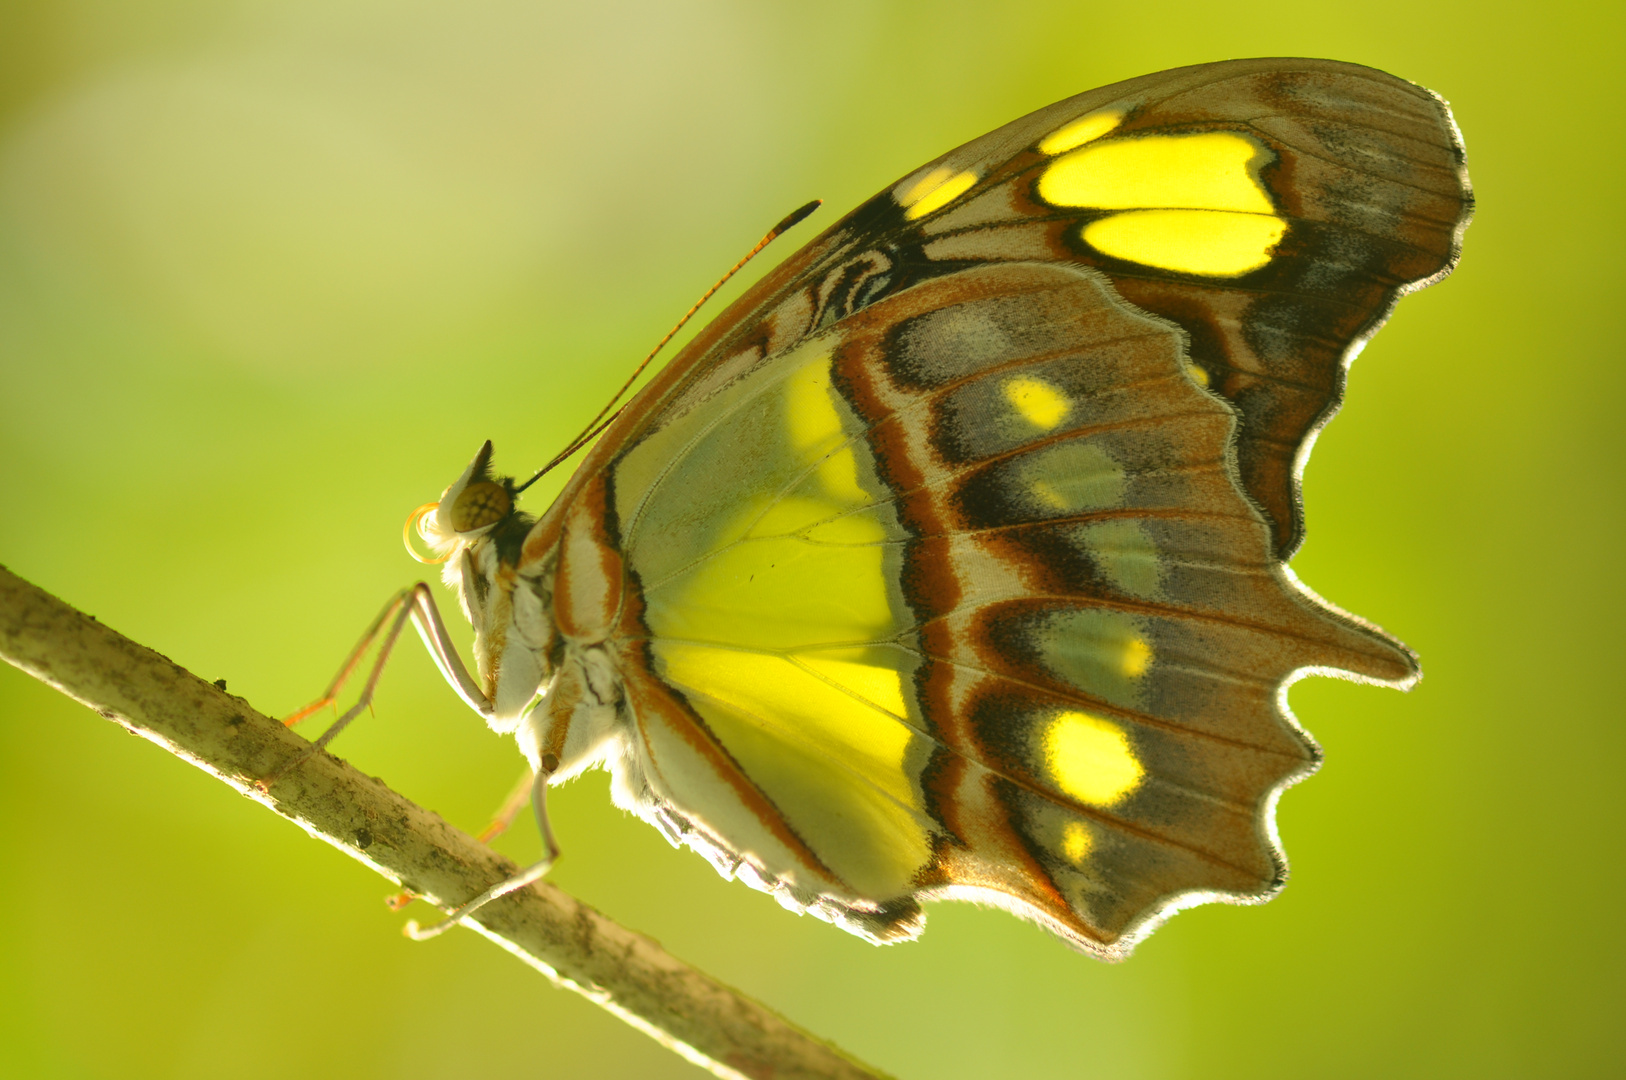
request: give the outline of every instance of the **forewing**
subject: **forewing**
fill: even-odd
[[[1299,477],[1312,435],[1338,408],[1348,363],[1388,315],[1399,296],[1442,278],[1455,263],[1472,206],[1461,142],[1446,104],[1427,90],[1373,69],[1332,61],[1262,59],[1181,68],[1087,92],[1019,119],[916,170],[833,226],[734,305],[672,363],[623,437],[705,397],[717,382],[904,287],[975,263],[1046,260],[1099,269],[1121,297],[1181,328],[1198,378],[1237,409],[1236,465],[1244,489],[1270,521],[1276,554],[1285,560],[1303,539]]]

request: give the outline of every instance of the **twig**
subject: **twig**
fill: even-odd
[[[239,699],[191,674],[158,653],[131,641],[0,567],[0,656],[122,726],[206,771],[342,851],[446,910],[514,872],[513,863],[337,758],[318,752],[276,781],[267,795],[254,788],[254,779],[273,775],[309,748],[309,743]],[[666,953],[656,942],[619,925],[545,881],[492,903],[466,923],[556,982],[589,998],[692,1062],[724,1078],[875,1078],[881,1076],[753,1001]]]

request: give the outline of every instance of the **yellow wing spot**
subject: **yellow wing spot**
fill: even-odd
[[[1069,508],[1069,500],[1050,483],[1043,480],[1035,480],[1030,485],[1030,491],[1037,500],[1044,505],[1053,509],[1062,510]]]
[[[1237,276],[1266,266],[1286,229],[1286,222],[1276,216],[1208,210],[1154,209],[1117,214],[1086,224],[1081,232],[1084,241],[1105,255],[1164,269],[1207,276]]]
[[[1093,838],[1085,826],[1077,822],[1070,822],[1064,827],[1061,844],[1062,853],[1069,862],[1080,866],[1087,858],[1093,847]]]
[[[1209,388],[1211,384],[1211,379],[1206,369],[1188,360],[1182,363],[1188,375],[1200,386],[1205,389]]]
[[[1017,377],[1006,381],[1003,387],[1004,396],[1023,418],[1042,431],[1050,431],[1057,427],[1069,413],[1071,406],[1066,396],[1049,383],[1032,377]]]
[[[1125,138],[1092,144],[1057,158],[1044,172],[1037,187],[1040,197],[1054,205],[1109,209],[1184,208],[1271,214],[1275,209],[1250,165],[1264,152],[1260,143],[1234,132],[1212,132],[1200,134]]]
[[[1123,110],[1100,110],[1074,120],[1058,129],[1039,143],[1038,150],[1047,155],[1057,155],[1076,148],[1109,132],[1120,124],[1124,116]]]
[[[1173,271],[1218,277],[1237,276],[1267,265],[1286,229],[1257,173],[1267,151],[1257,140],[1233,131],[1183,135],[1163,135],[1092,142],[1058,156],[1040,176],[1038,195],[1052,205],[1122,211],[1085,224],[1081,239],[1104,255]]]
[[[1125,676],[1135,678],[1142,676],[1149,669],[1153,656],[1153,649],[1143,638],[1135,637],[1125,642],[1123,654],[1120,661],[1120,669]]]
[[[939,166],[917,181],[901,194],[896,196],[898,202],[906,211],[906,220],[917,220],[944,206],[972,187],[978,179],[976,174],[969,171],[955,172],[946,166]]]
[[[1111,806],[1125,798],[1139,786],[1145,774],[1145,768],[1136,757],[1127,736],[1121,727],[1106,720],[1079,711],[1067,711],[1057,716],[1044,736],[1044,750],[1046,763],[1061,790],[1091,805]]]

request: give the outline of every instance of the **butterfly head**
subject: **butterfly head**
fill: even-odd
[[[486,440],[462,474],[444,491],[439,500],[420,507],[407,522],[409,552],[413,550],[409,536],[413,530],[435,553],[435,558],[425,558],[413,551],[413,557],[425,562],[446,563],[448,579],[460,574],[464,554],[477,557],[488,547],[500,552],[517,545],[531,524],[530,517],[515,510],[516,485],[512,478],[492,476],[492,443]]]
[[[446,489],[436,506],[432,527],[453,542],[471,543],[490,532],[513,513],[513,481],[507,478],[493,479],[490,473],[492,445],[488,439],[462,475]]]

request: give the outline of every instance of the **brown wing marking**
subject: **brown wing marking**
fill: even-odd
[[[1186,376],[1179,330],[1124,305],[1099,275],[1054,266],[1011,264],[967,270],[905,291],[843,321],[837,383],[869,425],[868,437],[911,534],[903,572],[918,622],[911,642],[927,659],[916,680],[922,708],[937,739],[962,759],[937,768],[938,815],[962,842],[937,861],[939,889],[999,887],[1090,948],[1109,949],[1155,913],[1195,893],[1256,898],[1277,889],[1285,872],[1268,816],[1277,791],[1314,767],[1318,752],[1281,708],[1280,687],[1302,668],[1343,669],[1376,680],[1405,683],[1416,671],[1409,654],[1379,632],[1322,605],[1289,582],[1273,553],[1268,525],[1234,482],[1232,409]],[[1121,798],[1090,805],[1047,770],[1046,732],[1074,713],[1120,737],[1145,777]],[[1090,857],[1068,860],[1064,840]],[[996,836],[998,854],[981,860]]]

